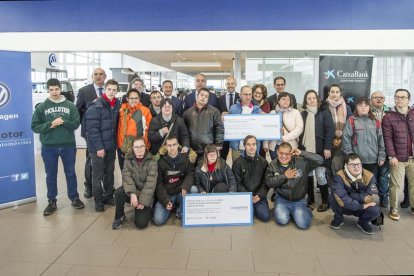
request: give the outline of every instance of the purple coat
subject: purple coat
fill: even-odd
[[[397,112],[393,107],[383,118],[382,124],[384,141],[387,155],[391,157],[396,157],[400,162],[404,162],[408,161],[408,157],[413,155],[413,153],[408,154],[408,137],[411,136],[411,141],[414,142],[414,109],[410,108],[406,116]]]

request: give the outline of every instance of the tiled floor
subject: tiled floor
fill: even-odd
[[[170,219],[167,225],[159,227],[151,225],[146,230],[138,230],[129,222],[122,228],[116,231],[111,228],[115,208],[109,208],[103,213],[95,213],[92,199],[84,200],[87,208],[80,210],[73,210],[67,197],[62,168],[59,175],[60,187],[60,195],[58,199],[58,212],[48,217],[43,217],[42,212],[47,202],[45,195],[43,164],[38,153],[36,153],[38,202],[19,206],[18,210],[8,209],[0,210],[0,275],[169,275],[210,275],[214,276],[243,275],[302,275],[319,274],[323,275],[346,274],[368,275],[381,274],[414,274],[414,216],[408,213],[408,209],[401,210],[401,218],[398,223],[386,218],[382,231],[375,228],[374,236],[367,236],[358,229],[354,218],[347,218],[342,229],[335,231],[328,227],[332,216],[331,211],[324,213],[315,212],[312,227],[306,231],[299,230],[292,224],[285,227],[278,226],[272,221],[268,223],[255,222],[252,227],[226,227],[182,228],[178,220],[174,218]],[[83,166],[84,150],[79,150],[77,167],[79,183],[79,193],[83,194]],[[120,186],[120,173],[116,171],[116,186]]]

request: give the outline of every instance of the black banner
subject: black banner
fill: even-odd
[[[341,88],[341,94],[344,98],[347,104],[354,110],[356,100],[360,97],[364,96],[369,97],[370,95],[372,71],[373,60],[373,56],[332,56],[328,55],[324,56],[321,55],[319,59],[319,93],[322,100],[326,99],[329,91],[329,86],[333,84],[338,84]]]

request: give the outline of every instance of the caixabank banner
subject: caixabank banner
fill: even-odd
[[[0,51],[0,209],[17,204],[36,200],[34,158],[33,134],[31,130],[32,104],[31,81],[31,64],[30,53],[24,52]]]
[[[333,84],[338,84],[341,88],[341,94],[344,98],[347,104],[354,110],[356,100],[360,97],[369,97],[370,95],[372,72],[373,56],[360,56],[338,55],[321,55],[319,59],[319,91],[321,99],[326,99],[329,91],[329,86]]]

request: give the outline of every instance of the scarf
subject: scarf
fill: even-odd
[[[329,105],[329,109],[331,113],[335,126],[335,135],[337,138],[341,138],[343,129],[345,125],[346,122],[347,112],[346,104],[344,98],[343,99],[342,95],[338,101],[334,101],[327,97],[327,101]]]
[[[283,113],[287,111],[290,111],[294,108],[290,107],[286,108],[282,108],[278,105],[276,105],[275,111],[281,113]]]
[[[306,151],[314,153],[316,152],[315,133],[315,116],[318,110],[318,108],[316,107],[312,107],[308,106],[306,110],[308,115],[307,115],[302,145],[305,147]]]
[[[116,103],[116,99],[115,96],[112,100],[108,100],[110,99],[106,96],[105,92],[103,95],[102,93],[102,98],[110,104],[111,108],[115,108],[114,107]]]
[[[346,164],[344,164],[344,171],[346,175],[351,181],[352,182],[354,182],[358,180],[362,180],[362,172],[356,177],[354,177],[348,169]]]

